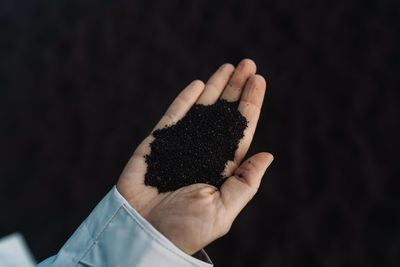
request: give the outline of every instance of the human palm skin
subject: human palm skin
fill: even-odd
[[[144,156],[150,154],[150,143],[155,139],[151,134],[145,138],[135,151],[125,167],[117,183],[117,189],[133,208],[139,212],[143,217],[174,244],[187,254],[192,255],[216,239],[226,234],[229,230],[235,218],[256,193],[260,184],[263,174],[273,159],[272,155],[264,152],[256,154],[241,163],[250,146],[257,124],[266,88],[265,78],[256,73],[256,65],[251,59],[244,59],[236,67],[227,63],[222,65],[208,80],[205,85],[201,80],[192,81],[177,97],[152,131],[174,124],[182,118],[194,104],[212,105],[220,98],[229,101],[240,101],[238,109],[248,122],[248,126],[244,132],[244,137],[240,140],[234,161],[228,161],[223,176],[228,177],[219,189],[209,184],[192,184],[171,192],[159,193],[155,187],[146,186],[144,182],[147,166]]]

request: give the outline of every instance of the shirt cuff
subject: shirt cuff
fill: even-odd
[[[126,206],[132,215],[142,222],[143,227],[149,231],[154,233],[154,238],[158,240],[162,245],[169,249],[173,253],[180,257],[183,257],[191,262],[190,266],[214,266],[211,260],[203,248],[191,256],[187,254],[174,245],[171,241],[164,236],[156,229],[136,211],[119,192],[115,185],[112,190],[116,190],[114,191],[123,204],[125,206]],[[202,262],[197,261],[201,260]]]
[[[204,250],[200,250],[192,256],[188,255],[177,247],[157,230],[148,222],[134,209],[130,205],[117,190],[115,185],[106,196],[102,199],[89,216],[79,227],[67,242],[61,249],[57,255],[43,262],[38,266],[137,266],[141,267],[154,266],[201,266],[208,267],[213,265],[210,259]]]

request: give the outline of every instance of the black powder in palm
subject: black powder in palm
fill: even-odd
[[[175,124],[164,128],[153,131],[154,141],[150,144],[151,150],[150,154],[145,156],[147,167],[147,172],[145,176],[145,184],[151,186],[156,187],[160,193],[177,190],[182,187],[197,183],[204,183],[212,185],[219,188],[223,182],[225,177],[222,174],[228,161],[234,159],[235,152],[247,126],[247,120],[238,110],[238,102],[228,102],[224,100],[219,100],[215,104],[209,105],[205,105],[195,104],[183,118]]]

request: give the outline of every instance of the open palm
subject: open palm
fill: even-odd
[[[137,148],[124,169],[117,183],[117,189],[137,211],[159,231],[184,252],[191,255],[216,239],[228,232],[235,218],[257,191],[263,174],[273,159],[272,155],[268,153],[259,153],[248,159],[240,165],[250,146],[256,127],[265,92],[266,84],[264,78],[256,73],[256,64],[251,60],[244,58],[236,68],[230,64],[223,64],[209,79],[206,84],[199,80],[192,81],[176,98],[152,132],[167,125],[171,125],[182,119],[194,104],[210,105],[221,99],[229,101],[239,101],[238,110],[248,120],[248,125],[236,151],[234,161],[228,161],[223,175],[228,177],[219,190],[214,186],[206,184],[192,184],[171,192],[159,193],[155,187],[146,186],[144,182],[147,166],[144,156],[150,154],[150,144],[154,139],[151,133]]]

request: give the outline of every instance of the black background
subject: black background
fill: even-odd
[[[236,220],[229,234],[205,248],[217,266],[400,266],[399,204],[398,153],[394,153],[398,135],[394,128],[398,121],[399,85],[398,1],[208,1],[89,1],[67,0],[1,1],[0,5],[0,116],[1,123],[0,152],[0,237],[15,231],[22,231],[38,261],[55,253],[116,181],[130,155],[138,144],[150,131],[179,91],[194,79],[206,80],[224,61],[236,64],[245,56],[256,61],[259,73],[267,79],[267,94],[255,138],[249,154],[266,150],[274,154],[275,160],[265,176],[259,192]]]

